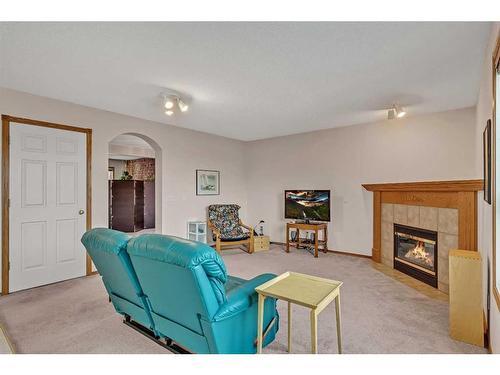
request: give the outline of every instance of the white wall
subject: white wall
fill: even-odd
[[[246,143],[247,162],[248,208],[250,222],[254,223],[261,219],[266,220],[266,229],[272,241],[285,242],[284,189],[332,189],[332,220],[329,226],[329,249],[371,255],[372,239],[372,194],[362,188],[361,183],[467,179],[475,177],[475,108],[464,109],[407,118],[396,121],[388,121],[307,133]]]
[[[486,53],[477,105],[476,122],[476,158],[475,162],[476,172],[476,177],[483,178],[482,134],[486,124],[487,120],[492,118],[492,57],[496,42],[496,38],[500,31],[500,23],[493,23],[492,30],[490,36],[490,41]],[[485,309],[487,300],[486,297],[488,289],[486,283],[488,271],[488,265],[491,272],[492,252],[492,206],[484,202],[482,194],[480,194],[478,208],[479,225],[478,232],[478,246],[482,254],[483,262],[483,278]],[[500,308],[492,296],[491,300],[490,321],[490,341],[493,353],[500,353]],[[500,247],[496,252],[500,254]],[[500,131],[497,123],[497,132]],[[497,268],[497,273],[500,273],[500,269]],[[489,289],[492,290],[492,284]]]
[[[109,155],[108,153],[109,158],[113,159],[116,155],[120,155],[120,156],[124,155],[129,156],[141,157],[155,158],[155,150],[152,148],[134,147],[136,146],[112,144],[112,142],[109,146]]]
[[[206,218],[206,208],[209,204],[232,202],[240,204],[242,208],[241,214],[244,219],[247,203],[242,150],[242,142],[226,138],[135,118],[6,89],[0,87],[0,113],[15,116],[89,128],[93,128],[92,163],[92,223],[94,227],[107,227],[108,187],[107,179],[108,161],[108,142],[121,133],[140,133],[154,140],[162,149],[161,160],[156,160],[157,167],[161,168],[163,192],[162,197],[162,224],[160,230],[164,233],[185,237],[186,221],[194,219],[198,220]],[[221,170],[221,195],[208,197],[196,196],[195,181],[195,169],[206,169]]]
[[[114,179],[120,179],[120,178],[125,170],[126,172],[126,161],[124,160],[108,159],[108,167],[113,167],[114,169]]]

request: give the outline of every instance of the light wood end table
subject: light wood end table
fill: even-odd
[[[270,297],[286,301],[288,302],[288,352],[291,352],[291,329],[292,315],[291,304],[294,303],[311,309],[310,315],[311,333],[311,353],[317,354],[317,318],[320,312],[334,300],[336,305],[336,321],[338,348],[338,353],[342,353],[341,338],[340,288],[343,283],[340,281],[331,280],[294,272],[287,272],[255,288],[258,296],[257,353],[262,353],[262,338],[264,303],[266,297]]]

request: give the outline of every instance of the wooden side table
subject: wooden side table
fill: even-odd
[[[307,239],[300,237],[300,230],[313,230],[315,234],[314,247],[314,257],[317,259],[319,247],[325,254],[328,250],[327,246],[328,240],[327,223],[287,223],[286,230],[286,253],[290,252],[290,245],[294,246],[298,249],[302,246],[308,245]],[[297,232],[297,236],[296,240],[290,240],[290,230],[295,228]],[[321,241],[319,238],[319,231],[323,231],[323,238]]]
[[[343,282],[292,272],[287,272],[259,286],[255,289],[258,295],[257,353],[262,353],[262,334],[263,324],[264,302],[266,297],[272,297],[278,299],[284,300],[288,302],[288,352],[291,352],[291,327],[292,315],[291,304],[294,303],[311,309],[310,315],[311,331],[311,352],[317,355],[317,318],[320,312],[334,300],[336,305],[336,319],[338,350],[339,355],[342,351],[341,340],[340,288]]]

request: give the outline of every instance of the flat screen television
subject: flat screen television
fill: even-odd
[[[330,221],[330,190],[285,190],[285,219],[291,219],[309,221]]]

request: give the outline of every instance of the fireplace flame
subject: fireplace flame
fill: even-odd
[[[407,252],[405,256],[406,258],[415,259],[416,259],[426,264],[426,265],[433,266],[433,260],[429,253],[425,250],[425,246],[423,241],[418,241],[416,246],[412,249]]]

